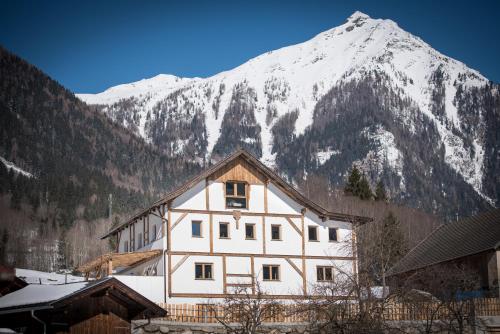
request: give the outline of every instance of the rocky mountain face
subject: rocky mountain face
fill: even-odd
[[[383,179],[393,200],[450,218],[467,215],[499,205],[500,193],[500,87],[460,62],[441,54],[419,38],[403,30],[392,20],[373,19],[357,11],[344,24],[319,34],[309,41],[263,54],[232,70],[207,78],[182,78],[164,75],[114,87],[98,94],[77,94],[79,98],[89,104],[99,105],[100,110],[114,121],[141,136],[171,157],[183,157],[202,164],[217,159],[238,147],[245,147],[293,182],[313,174],[325,175],[333,185],[342,185],[351,166],[356,165],[368,175],[372,184]]]

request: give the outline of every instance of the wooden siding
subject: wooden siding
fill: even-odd
[[[239,158],[229,163],[225,167],[218,170],[209,177],[209,180],[217,182],[238,181],[243,181],[249,184],[265,184],[267,178],[261,173],[253,166],[243,159]]]
[[[57,333],[86,334],[96,333],[105,334],[129,334],[131,331],[131,327],[130,323],[122,319],[113,313],[107,314],[99,314],[91,318],[77,324],[71,327],[69,331],[65,332],[59,332]]]

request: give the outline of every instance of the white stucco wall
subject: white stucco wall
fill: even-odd
[[[287,294],[300,294],[302,290],[302,278],[286,260],[282,258],[255,258],[255,273],[261,287],[262,291],[268,294],[286,295]],[[280,281],[264,281],[262,271],[263,265],[279,265],[280,273]],[[301,265],[298,265],[299,269],[301,269]]]
[[[308,255],[335,256],[351,256],[352,252],[351,233],[352,227],[350,223],[330,220],[324,222],[315,214],[309,211],[308,211],[304,217],[305,241],[305,254]],[[309,241],[308,230],[308,226],[316,226],[317,228],[318,241]],[[337,229],[338,242],[329,242],[328,227],[338,228]]]
[[[239,219],[239,228],[237,228],[237,224],[232,216],[224,215],[213,215],[214,229],[214,252],[231,253],[256,254],[262,253],[262,217],[252,217],[244,216]],[[230,234],[230,239],[219,239],[219,222],[229,222]],[[245,224],[255,224],[255,239],[245,239]]]
[[[209,235],[210,231],[209,226],[209,214],[195,214],[189,213],[181,221],[181,222],[174,227],[171,233],[171,250],[180,251],[206,252],[209,251],[210,239]],[[201,221],[202,237],[192,237],[192,221]],[[179,218],[184,214],[182,213],[174,212],[171,213],[172,227]]]
[[[300,212],[303,207],[294,201],[282,191],[271,182],[268,186],[268,211],[272,213],[300,214]]]
[[[264,212],[264,196],[265,186],[263,185],[251,184],[253,185],[249,185],[249,211],[252,212],[257,212],[261,213]]]
[[[173,200],[172,207],[178,209],[206,210],[205,180],[201,180],[203,181],[198,182],[195,186],[185,192],[175,199]]]
[[[302,238],[292,226],[288,222],[284,217],[265,217],[266,227],[266,250],[267,254],[298,255],[302,254]],[[272,225],[281,225],[281,241],[272,240],[271,235]],[[300,230],[301,228],[301,218],[293,218],[291,219]]]
[[[241,211],[242,215],[238,227],[232,214],[228,215],[212,214],[213,232],[213,253],[226,253],[227,274],[251,274],[250,257],[230,256],[231,252],[245,255],[254,254],[254,270],[262,289],[268,293],[281,295],[301,294],[303,285],[302,278],[286,259],[271,255],[281,255],[300,256],[302,252],[302,237],[289,223],[285,217],[265,217],[265,241],[266,257],[258,257],[264,253],[263,240],[263,224],[261,216],[246,216],[245,212],[264,213],[264,185],[249,185],[249,209]],[[184,263],[178,267],[172,275],[172,293],[215,294],[223,294],[223,273],[222,256],[198,255],[190,255]],[[305,256],[352,256],[351,231],[351,224],[333,220],[323,221],[314,212],[307,210],[304,220],[305,248]],[[210,252],[210,232],[209,213],[188,213],[172,231],[170,249],[174,252]],[[268,213],[300,215],[303,208],[270,182],[268,186]],[[173,201],[172,208],[179,210],[206,210],[206,200],[205,181],[203,180]],[[316,265],[337,265],[352,271],[352,260],[307,259],[305,269],[309,287],[316,283]],[[225,208],[224,184],[219,182],[209,182],[209,210],[232,212],[235,210]],[[213,278],[209,280],[195,280],[195,262],[213,263]],[[262,281],[262,268],[263,264],[280,265],[280,282]],[[165,237],[146,245],[140,250],[159,249],[166,248]],[[123,274],[133,276],[141,275],[149,263],[119,272]],[[229,239],[219,239],[219,222],[229,222]],[[192,237],[191,221],[202,221],[202,237]],[[246,240],[245,235],[245,223],[255,224],[255,240]],[[152,225],[157,223],[157,234],[161,236],[161,219],[153,214],[149,216],[150,234],[153,230]],[[271,240],[271,225],[281,225],[281,241]],[[317,226],[319,242],[308,241],[308,226]],[[168,300],[173,303],[190,302],[206,302],[206,298],[176,298]],[[328,237],[328,227],[336,227],[339,242],[329,242]],[[244,277],[226,277],[227,283],[250,283],[251,279]],[[171,227],[182,216],[184,212],[171,212]],[[185,255],[172,255],[172,268],[176,266]],[[123,242],[129,238],[128,228],[123,231],[120,246],[123,251]],[[300,217],[290,218],[300,230],[303,222]],[[289,258],[302,271],[302,258]],[[139,232],[142,232],[142,220],[136,226],[136,251]],[[157,271],[160,276],[163,271],[163,261],[160,256]]]
[[[222,266],[222,258],[214,256],[196,256],[192,255],[172,274],[172,291],[176,293],[192,293],[194,292],[202,294],[206,294],[210,293],[215,294],[223,294],[223,279],[222,275],[223,271]],[[213,278],[206,280],[199,280],[195,279],[195,263],[213,263]],[[184,257],[180,255],[174,255],[172,258],[172,268]]]
[[[114,277],[141,294],[153,302],[158,303],[164,302],[164,277],[162,276],[153,277],[147,276],[140,276],[118,275],[114,275]]]
[[[209,186],[209,202],[210,210],[217,211],[226,211],[225,205],[224,188],[224,183],[210,181]]]

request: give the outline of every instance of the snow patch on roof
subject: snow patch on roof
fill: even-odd
[[[4,308],[45,303],[55,301],[72,294],[87,287],[91,282],[79,282],[77,283],[59,285],[39,285],[31,284],[21,289],[6,295],[0,298],[0,308]]]

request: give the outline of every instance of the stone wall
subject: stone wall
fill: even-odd
[[[210,334],[226,334],[226,329],[221,324],[209,323],[197,323],[175,322],[158,319],[151,319],[150,323],[146,320],[137,320],[132,322],[132,334],[148,334],[152,333],[157,334]],[[307,324],[303,323],[267,323],[260,326],[259,331],[264,334],[307,334]]]
[[[137,320],[132,322],[132,334],[223,334],[227,334],[226,329],[221,324],[209,323],[199,323],[177,322],[169,321],[161,319],[151,319],[149,323],[147,320]],[[259,327],[259,333],[266,334],[310,334],[310,329],[306,323],[266,323]],[[385,333],[389,334],[398,333],[416,334],[424,332],[423,323],[404,321],[391,321],[386,324],[387,326]],[[464,334],[484,334],[489,333],[492,328],[498,329],[499,331],[493,333],[500,333],[500,322],[500,318],[495,317],[499,319],[488,319],[489,324],[484,324],[479,321],[475,328],[464,328]],[[439,334],[449,333],[444,324],[436,323],[432,332]]]

